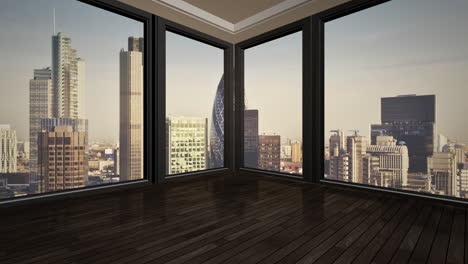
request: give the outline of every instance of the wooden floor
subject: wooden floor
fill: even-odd
[[[238,177],[205,177],[168,184],[68,200],[0,209],[0,263],[91,263],[95,264],[104,263],[260,263],[264,264],[279,263],[468,263],[468,221],[466,208],[416,199],[407,200],[392,195],[297,182],[246,174]]]

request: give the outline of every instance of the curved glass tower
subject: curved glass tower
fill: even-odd
[[[224,74],[220,81],[217,89],[212,112],[212,117],[210,129],[210,159],[209,168],[219,168],[224,167]]]

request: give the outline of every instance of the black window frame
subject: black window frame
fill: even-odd
[[[236,86],[236,109],[236,169],[240,171],[254,172],[265,175],[284,177],[309,181],[313,181],[313,167],[312,138],[305,135],[314,135],[314,129],[310,121],[314,113],[314,109],[311,103],[313,94],[312,77],[309,73],[314,65],[312,64],[313,58],[312,48],[313,43],[312,34],[312,20],[310,16],[300,20],[254,37],[236,44],[235,46]],[[302,131],[302,145],[303,171],[302,175],[264,170],[257,168],[244,167],[244,111],[245,107],[244,102],[244,71],[244,51],[248,49],[298,32],[302,32]]]
[[[157,93],[157,119],[158,126],[156,134],[157,146],[157,182],[160,183],[166,182],[172,179],[204,175],[208,175],[234,171],[233,163],[234,157],[234,136],[233,129],[234,123],[232,110],[234,106],[233,71],[233,55],[234,45],[228,42],[221,40],[209,35],[179,24],[160,17],[157,17],[157,48],[157,64]],[[166,32],[174,33],[192,40],[200,42],[223,50],[224,54],[224,109],[224,167],[203,170],[184,173],[172,174],[168,175],[166,172],[167,161],[166,138]]]
[[[143,94],[144,98],[143,107],[143,159],[143,172],[144,178],[135,180],[103,184],[72,189],[56,191],[45,193],[29,194],[25,196],[6,198],[0,200],[0,206],[10,206],[27,203],[44,201],[48,200],[69,198],[73,197],[90,195],[96,193],[104,193],[124,189],[142,186],[155,182],[153,174],[154,168],[153,160],[154,146],[152,142],[152,137],[155,124],[154,119],[155,113],[154,104],[155,100],[153,71],[154,65],[154,33],[155,15],[115,0],[75,0],[106,11],[132,19],[143,23],[144,31],[144,63]]]

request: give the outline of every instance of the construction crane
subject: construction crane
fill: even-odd
[[[355,136],[357,136],[359,132],[359,130],[355,129],[351,129],[353,130],[349,130],[347,131],[353,132]]]

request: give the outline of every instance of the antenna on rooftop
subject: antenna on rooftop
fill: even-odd
[[[55,37],[56,33],[56,21],[55,12],[55,8],[53,8],[53,34]]]

